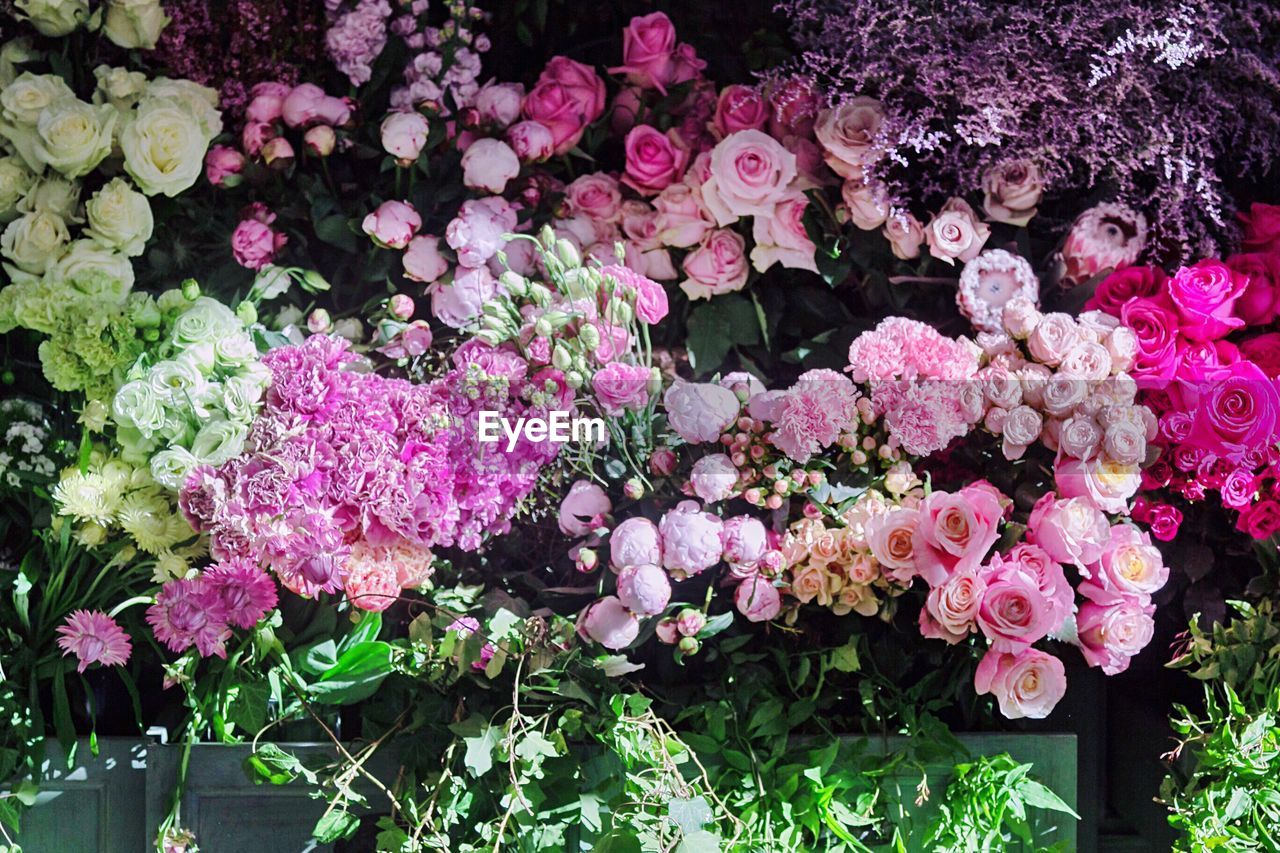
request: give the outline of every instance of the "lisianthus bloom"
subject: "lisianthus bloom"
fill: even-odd
[[[112,617],[99,611],[77,610],[70,614],[64,623],[55,630],[62,636],[56,641],[64,656],[73,654],[78,660],[77,672],[83,673],[92,663],[99,663],[105,666],[117,666],[126,664],[131,654],[131,642],[129,637]]]

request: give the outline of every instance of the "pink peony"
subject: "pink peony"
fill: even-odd
[[[634,566],[650,564],[661,564],[661,539],[657,526],[651,520],[641,517],[632,517],[621,522],[609,535],[609,555],[610,565],[615,571]]]
[[[682,267],[688,278],[681,284],[681,288],[692,301],[739,290],[745,285],[750,272],[745,255],[745,242],[741,235],[729,229],[717,229],[708,233],[699,246],[685,257]]]
[[[608,415],[615,416],[625,410],[638,411],[646,405],[649,399],[648,384],[651,374],[650,369],[640,365],[631,365],[620,362],[612,362],[597,371],[592,379],[592,389],[603,411]]]
[[[781,595],[775,586],[769,581],[759,576],[754,576],[739,583],[734,594],[734,600],[737,610],[751,622],[763,622],[770,621],[777,617],[781,611]]]
[[[524,97],[524,86],[519,83],[499,83],[491,81],[480,88],[475,97],[474,105],[482,120],[499,129],[507,128],[519,117]]]
[[[429,283],[436,281],[449,270],[449,263],[440,252],[440,238],[432,235],[419,235],[410,240],[402,259],[405,276],[411,280]]]
[[[477,140],[468,147],[461,160],[463,171],[463,184],[469,188],[482,190],[495,194],[500,194],[506,189],[507,183],[518,175],[520,170],[520,162],[515,152],[504,142],[498,139],[485,138]]]
[[[506,136],[507,141],[520,160],[524,162],[543,162],[555,153],[556,141],[551,129],[539,121],[527,120],[513,125],[507,129]]]
[[[205,175],[210,184],[222,188],[230,189],[238,185],[241,179],[240,174],[246,163],[245,157],[236,149],[221,145],[215,145],[210,148],[205,158]]]
[[[315,124],[326,124],[332,126],[342,126],[347,124],[351,117],[351,108],[343,99],[326,95],[318,85],[305,83],[294,87],[284,99],[281,106],[281,116],[285,124],[293,128],[305,128]]]
[[[484,305],[492,299],[497,290],[497,281],[487,267],[471,268],[460,266],[455,271],[452,283],[448,284],[438,280],[429,287],[432,315],[446,325],[456,329],[468,328],[481,317]]]
[[[664,515],[659,524],[659,530],[662,540],[663,561],[662,565],[678,579],[697,574],[719,562],[723,552],[721,537],[722,531],[722,522],[717,516],[701,511],[696,501],[683,501]]]
[[[979,664],[975,676],[976,693],[994,695],[1004,716],[1009,719],[1029,718],[1042,719],[1047,717],[1066,692],[1065,671],[1060,659],[1031,647],[1016,654],[1001,653],[993,649],[988,650]]]
[[[1077,644],[1086,662],[1093,667],[1101,667],[1106,675],[1115,675],[1127,669],[1131,658],[1149,644],[1154,634],[1154,605],[1126,597],[1120,597],[1112,603],[1104,604],[1087,601],[1081,604],[1077,617]]]
[[[385,248],[404,249],[422,225],[421,218],[413,206],[406,202],[398,201],[385,201],[375,211],[367,215],[362,223],[362,230],[379,245]]]
[[[284,99],[292,92],[292,87],[286,84],[272,81],[264,81],[254,85],[250,91],[251,99],[245,111],[246,119],[252,122],[271,123],[281,118]]]
[[[625,169],[622,182],[644,196],[656,194],[682,177],[689,158],[689,153],[674,130],[664,134],[647,125],[638,125],[627,134],[625,140]]]
[[[670,600],[672,590],[669,576],[658,565],[644,564],[626,568],[619,573],[617,581],[617,595],[623,606],[638,616],[650,616],[659,614],[664,610]]]
[[[558,527],[564,535],[577,538],[585,536],[604,524],[604,518],[612,508],[611,501],[600,486],[587,480],[576,480],[560,505],[558,516]]]
[[[670,425],[682,439],[691,444],[710,443],[718,441],[722,433],[731,427],[737,419],[741,408],[741,403],[733,391],[715,383],[693,383],[677,380],[664,394],[663,402]]]
[[[273,262],[279,252],[287,242],[287,235],[274,230],[267,223],[274,220],[275,216],[271,214],[266,222],[255,218],[242,220],[234,230],[231,236],[231,243],[233,255],[238,264],[248,269],[259,270]]]
[[[743,569],[753,569],[768,549],[768,532],[759,520],[750,516],[735,516],[724,521],[722,532],[723,558],[732,568]]]
[[[382,144],[385,151],[404,163],[408,163],[417,159],[426,143],[430,129],[430,125],[426,117],[416,112],[392,112],[383,121],[380,131]]]
[[[728,455],[720,453],[701,457],[693,466],[690,477],[690,484],[694,494],[705,503],[709,504],[730,498],[738,481],[739,472]]]
[[[577,632],[583,639],[598,643],[609,650],[622,650],[634,642],[639,632],[639,622],[616,596],[608,596],[591,604],[579,614],[577,622]]]
[[[782,199],[797,174],[796,157],[773,138],[758,130],[743,130],[727,136],[711,151],[710,166],[711,177],[702,185],[703,201],[721,226],[730,225],[742,216],[767,216],[772,214],[774,206]]]
[[[455,218],[449,222],[445,232],[446,243],[457,252],[459,264],[466,267],[480,267],[490,260],[505,244],[504,235],[517,229],[518,214],[511,204],[501,197],[495,196],[489,198],[471,199],[464,202]]]

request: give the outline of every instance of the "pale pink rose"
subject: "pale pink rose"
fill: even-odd
[[[649,396],[647,386],[650,376],[650,369],[640,365],[630,365],[619,362],[611,362],[596,372],[592,379],[592,390],[603,411],[612,416],[620,414],[624,409],[638,411],[647,404]]]
[[[889,214],[889,207],[883,191],[873,186],[868,186],[861,178],[845,179],[841,189],[842,200],[853,224],[861,230],[872,231],[886,224]]]
[[[919,257],[921,245],[925,242],[924,229],[920,222],[910,213],[900,212],[888,217],[883,230],[884,235],[890,243],[894,255],[903,260],[910,260]]]
[[[1147,224],[1144,215],[1120,204],[1102,203],[1084,212],[1074,222],[1061,250],[1062,278],[1067,285],[1079,284],[1106,270],[1117,270],[1134,264],[1147,244]]]
[[[1130,524],[1120,523],[1112,525],[1109,543],[1099,562],[1089,568],[1092,577],[1081,584],[1080,591],[1084,597],[1101,604],[1115,603],[1121,597],[1132,597],[1145,603],[1168,582],[1169,569],[1163,562],[1161,553],[1152,543],[1149,534]]]
[[[767,622],[777,617],[781,611],[781,598],[779,590],[769,581],[757,575],[740,583],[735,591],[734,598],[736,609],[751,622]]]
[[[976,618],[978,627],[991,643],[991,648],[997,652],[1018,653],[1044,637],[1058,625],[1053,623],[1053,608],[1041,589],[1037,577],[1024,569],[1018,563],[1003,561],[996,556],[986,574],[986,587]]]
[[[1065,420],[1059,430],[1058,439],[1059,451],[1064,455],[1083,460],[1091,459],[1102,442],[1103,431],[1094,418],[1080,414]]]
[[[392,112],[384,120],[381,126],[381,142],[385,151],[398,159],[406,163],[417,159],[426,143],[430,130],[430,125],[426,117],[416,112]]]
[[[690,477],[690,484],[695,495],[705,503],[709,504],[724,500],[731,496],[740,474],[727,454],[712,454],[700,458],[693,466]]]
[[[555,154],[555,142],[552,132],[546,125],[534,120],[526,120],[513,125],[507,129],[506,139],[521,161],[526,162],[542,162]]]
[[[992,694],[997,700],[1002,714],[1009,719],[1029,718],[1040,719],[1047,717],[1066,692],[1065,671],[1060,659],[1030,647],[1015,655],[989,649],[979,664],[975,676],[975,689],[978,694]]]
[[[1098,381],[1110,377],[1112,367],[1110,355],[1101,344],[1090,341],[1086,341],[1076,345],[1064,355],[1059,365],[1059,373],[1067,377],[1092,381]]]
[[[497,290],[497,281],[487,267],[468,268],[460,266],[456,269],[452,284],[447,284],[438,280],[428,288],[432,298],[431,309],[434,317],[451,328],[460,329],[471,327],[482,315],[484,305],[492,299]]]
[[[970,205],[961,198],[954,197],[933,217],[925,228],[925,236],[932,256],[949,264],[959,260],[966,263],[977,256],[990,235],[990,227],[978,220]]]
[[[652,202],[657,213],[656,222],[657,236],[663,245],[675,248],[687,248],[698,244],[716,222],[701,200],[701,191],[683,183],[676,183],[665,188]]]
[[[745,242],[741,235],[729,229],[717,229],[709,233],[695,250],[687,254],[681,266],[688,277],[680,286],[691,301],[740,290],[746,283],[749,273],[749,268],[745,254]]]
[[[647,202],[638,200],[620,201],[616,214],[619,220],[622,233],[642,252],[658,249],[664,246],[659,234],[658,223],[658,213],[654,207]],[[682,183],[672,186],[684,186]]]
[[[647,125],[638,125],[629,131],[625,139],[625,168],[622,182],[642,195],[656,194],[668,186],[680,180],[688,163],[689,153],[677,133],[673,130],[663,133]]]
[[[1000,559],[1005,563],[1015,564],[1034,577],[1049,607],[1048,620],[1051,634],[1060,631],[1074,611],[1075,592],[1067,578],[1061,565],[1039,546],[1021,542]]]
[[[750,257],[754,268],[763,273],[776,262],[789,269],[802,269],[818,273],[815,258],[816,247],[810,239],[805,228],[803,219],[808,200],[804,193],[794,192],[777,204],[771,216],[756,216],[753,221],[753,238],[756,244],[753,248]]]
[[[1050,491],[1035,504],[1028,521],[1028,541],[1041,547],[1055,561],[1085,567],[1098,561],[1108,545],[1110,533],[1110,526],[1104,514],[1086,498],[1059,499]]]
[[[990,489],[968,486],[955,493],[936,491],[927,496],[919,505],[919,520],[913,535],[913,552],[916,573],[932,586],[941,584],[948,574],[960,568],[973,568],[982,564],[991,548],[999,538],[999,524],[1005,513],[999,499]]]
[[[880,564],[885,575],[902,584],[907,584],[916,574],[914,548],[914,534],[919,521],[919,512],[915,509],[899,507],[870,518],[865,525],[865,534],[871,553]]]
[[[504,142],[498,139],[484,138],[475,141],[462,156],[463,182],[468,188],[484,190],[495,195],[504,192],[508,182],[519,174],[520,162],[515,152]]]
[[[430,283],[436,281],[449,270],[449,261],[440,253],[440,238],[433,235],[419,235],[411,239],[401,260],[406,277],[415,281]]]
[[[660,566],[647,564],[626,568],[619,573],[617,581],[617,595],[623,606],[638,616],[650,616],[659,614],[665,609],[670,599],[672,590],[670,580],[666,572]]]
[[[1041,413],[1028,405],[1018,405],[1006,413],[1001,422],[1002,450],[1006,459],[1013,460],[1021,458],[1026,448],[1041,436],[1044,422]]]
[[[1122,514],[1127,513],[1129,500],[1134,496],[1141,485],[1141,469],[1136,465],[1126,465],[1099,456],[1087,461],[1061,458],[1055,463],[1054,477],[1059,493],[1065,497],[1077,498],[1089,502],[1103,512]]]
[[[1042,318],[1041,314],[1034,300],[1025,296],[1015,296],[1006,303],[1002,312],[1002,323],[1005,330],[1011,337],[1020,340],[1026,339],[1034,330]]]
[[[1001,163],[989,169],[983,177],[984,209],[990,220],[1024,227],[1036,213],[1036,208],[1043,194],[1044,186],[1039,167],[1031,160],[1015,160]]]
[[[879,157],[881,153],[876,143],[885,117],[879,101],[869,97],[856,97],[834,108],[822,110],[818,115],[814,130],[818,141],[826,151],[826,163],[842,178],[860,177],[865,166]]]
[[[768,549],[769,537],[768,531],[758,519],[748,516],[736,516],[726,520],[723,525],[722,534],[723,558],[732,568],[754,570]]]
[[[293,87],[282,83],[264,81],[253,86],[250,91],[251,99],[245,111],[246,119],[253,122],[270,123],[281,118],[284,99],[291,93]]]
[[[663,401],[670,425],[682,439],[691,444],[718,442],[721,434],[737,420],[742,404],[731,390],[715,383],[692,383],[678,380],[665,391]]]
[[[422,224],[421,218],[413,206],[406,202],[393,200],[384,202],[374,211],[366,216],[362,224],[362,230],[383,248],[405,249]]]
[[[663,566],[678,579],[697,574],[719,562],[722,556],[723,548],[721,540],[722,522],[717,516],[702,511],[695,501],[683,501],[664,515],[659,524],[659,530],[662,540]]]
[[[1077,644],[1086,662],[1093,667],[1101,667],[1106,675],[1116,675],[1126,670],[1131,659],[1149,644],[1154,635],[1153,604],[1122,596],[1113,603],[1103,604],[1087,601],[1081,604],[1077,617]]]
[[[715,113],[712,119],[711,128],[718,140],[734,132],[750,129],[762,130],[768,122],[770,115],[769,103],[757,88],[734,84],[722,89],[717,99]]]
[[[215,145],[210,148],[205,158],[205,175],[210,184],[218,187],[230,189],[238,185],[241,179],[240,174],[246,164],[246,158],[236,149],[220,145]]]
[[[666,86],[675,82],[676,71],[674,57],[676,49],[676,35],[674,26],[666,14],[662,12],[654,12],[647,15],[633,17],[623,32],[623,65],[608,69],[610,73],[624,73],[628,82],[643,88],[654,88],[665,94]]]
[[[1053,367],[1057,366],[1066,355],[1070,351],[1082,341],[1080,329],[1075,319],[1066,313],[1055,312],[1044,315],[1027,338],[1027,346],[1031,354],[1038,362]]]
[[[499,129],[505,129],[519,118],[524,98],[524,86],[519,83],[498,83],[491,80],[478,91],[473,104],[480,115],[481,119]]]
[[[977,569],[965,568],[952,573],[941,585],[932,588],[927,595],[925,608],[921,611],[920,626],[922,635],[931,638],[942,639],[951,644],[960,642],[975,629],[975,622],[986,591],[986,583]]]
[[[1139,465],[1146,459],[1147,438],[1143,425],[1131,422],[1123,421],[1110,424],[1106,429],[1103,439],[1103,450],[1113,460],[1123,465]]]
[[[572,215],[583,214],[602,221],[615,221],[619,217],[622,201],[617,179],[603,172],[597,172],[581,176],[565,187],[566,202]]]
[[[639,623],[635,615],[628,611],[616,596],[608,596],[591,604],[579,614],[577,621],[577,633],[585,640],[595,642],[611,650],[622,650],[634,642],[639,632]]]
[[[570,537],[584,537],[604,524],[604,518],[612,508],[611,501],[600,486],[587,480],[576,480],[559,506],[558,525],[563,534]]]
[[[796,157],[773,138],[758,130],[744,130],[729,135],[712,149],[710,161],[711,177],[702,185],[703,201],[721,226],[728,225],[743,216],[769,215],[797,175]]]
[[[624,520],[609,534],[609,558],[611,567],[616,571],[633,566],[661,563],[661,540],[657,526],[648,519],[638,516]]]
[[[285,124],[294,128],[302,128],[321,123],[333,126],[342,126],[347,124],[351,117],[351,110],[347,102],[340,98],[329,96],[316,84],[305,83],[294,87],[284,99],[281,108],[281,116]]]

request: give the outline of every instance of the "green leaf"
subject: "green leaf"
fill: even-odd
[[[288,784],[306,772],[299,758],[290,753],[286,752],[274,743],[262,743],[244,762],[244,769],[248,778],[256,784],[268,783],[274,785]]]
[[[688,322],[688,346],[691,364],[699,375],[711,374],[721,365],[731,348],[736,345],[749,346],[761,342],[761,331],[755,307],[752,302],[738,294],[714,297],[709,303],[700,304],[691,311]]]
[[[499,742],[500,736],[498,728],[493,726],[486,726],[479,736],[463,738],[466,748],[464,759],[464,764],[474,777],[482,776],[493,767],[493,752]]]
[[[7,798],[0,798],[0,822],[10,827],[16,832],[20,829],[21,810],[14,802]],[[639,847],[634,848],[638,851]]]
[[[328,639],[309,647],[303,654],[298,666],[302,671],[314,675],[322,675],[337,664],[338,651],[336,641]]]
[[[357,643],[341,655],[334,666],[323,674],[309,689],[315,699],[321,703],[341,705],[354,703],[371,696],[391,671],[393,646],[381,640]]]
[[[638,839],[632,834],[628,834],[626,830],[620,829],[615,829],[607,835],[599,839],[592,848],[593,853],[641,853],[642,848]]]
[[[690,799],[674,798],[668,801],[668,818],[679,827],[681,831],[686,837],[700,830],[712,820],[713,814],[709,804],[703,796],[698,796]]]
[[[734,611],[729,611],[709,618],[702,629],[697,635],[698,640],[705,640],[715,636],[730,627],[734,620]]]
[[[1023,779],[1019,784],[1018,790],[1027,804],[1034,807],[1068,814],[1079,820],[1080,816],[1069,805],[1050,789],[1041,783],[1031,779]]]
[[[365,611],[359,622],[350,634],[344,638],[338,647],[340,653],[345,651],[360,643],[376,640],[381,629],[382,623],[382,614],[378,612]]]
[[[833,668],[841,672],[849,673],[858,671],[861,665],[857,649],[857,635],[850,637],[846,644],[831,651],[830,656],[830,663]]]
[[[684,837],[675,849],[675,853],[720,853],[721,847],[719,835],[703,830],[699,830]]]
[[[328,844],[351,837],[359,827],[359,819],[345,810],[339,809],[333,809],[321,817],[313,830],[313,835],[316,841],[322,844]]]
[[[240,683],[236,688],[236,694],[228,709],[228,719],[248,734],[254,734],[262,730],[267,721],[268,703],[271,689],[265,680]]]

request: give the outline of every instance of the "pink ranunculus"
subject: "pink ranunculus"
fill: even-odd
[[[860,95],[833,108],[822,110],[819,114],[813,131],[826,153],[825,159],[830,168],[843,178],[862,177],[864,167],[879,157],[878,139],[884,120],[884,113],[878,100]]]
[[[616,572],[629,567],[648,564],[661,564],[662,551],[661,540],[657,526],[649,519],[637,516],[625,520],[616,526],[609,536],[609,564]]]
[[[676,47],[676,35],[674,26],[666,14],[659,11],[646,15],[633,17],[623,32],[623,65],[609,69],[610,73],[624,73],[629,82],[644,89],[654,88],[666,95],[666,86],[674,82],[675,75],[674,58]]]
[[[617,595],[623,606],[638,616],[650,616],[659,614],[665,609],[670,599],[672,590],[669,575],[658,566],[650,563],[626,568],[619,573],[617,581]]]
[[[734,600],[737,610],[751,622],[766,622],[776,618],[781,611],[781,596],[776,587],[768,580],[757,575],[742,581],[735,590]]]
[[[767,216],[772,214],[774,206],[783,199],[788,188],[797,175],[796,157],[775,140],[759,130],[744,130],[726,136],[711,152],[710,163],[711,177],[702,185],[703,201],[721,226],[729,225],[742,216]]]
[[[611,650],[622,650],[634,642],[639,632],[639,623],[635,615],[629,611],[616,596],[608,596],[591,604],[579,614],[576,627],[578,633],[583,639],[598,643]]]
[[[401,161],[407,163],[416,160],[425,146],[430,129],[430,125],[426,117],[416,112],[392,112],[384,120],[380,129],[381,142],[385,151]]]
[[[1247,286],[1235,303],[1234,314],[1248,326],[1260,326],[1272,324],[1280,313],[1280,251],[1239,254],[1229,257],[1225,263],[1231,270],[1247,279]]]
[[[1144,215],[1120,204],[1103,203],[1087,210],[1075,220],[1061,250],[1063,281],[1069,285],[1077,285],[1106,270],[1117,270],[1134,264],[1146,246],[1147,224]]]
[[[988,650],[979,664],[975,676],[975,689],[978,694],[991,694],[996,698],[1002,714],[1009,719],[1027,718],[1040,719],[1046,718],[1066,692],[1065,669],[1058,658],[1033,648],[1026,649],[1016,654],[1001,653],[993,648]]]
[[[680,287],[692,301],[739,290],[746,284],[750,272],[745,254],[745,242],[742,236],[731,230],[722,228],[709,232],[697,249],[687,254],[681,266],[688,277]]]
[[[1280,252],[1280,206],[1258,202],[1254,202],[1248,211],[1237,214],[1244,227],[1241,244],[1243,249],[1250,252]]]
[[[652,202],[657,213],[656,224],[658,238],[663,245],[675,248],[687,248],[698,244],[715,224],[714,219],[701,200],[701,191],[683,183],[676,183],[664,188]]]
[[[432,298],[431,304],[432,316],[451,328],[460,329],[469,327],[481,317],[484,305],[492,299],[497,290],[497,281],[486,266],[472,268],[459,266],[455,271],[452,283],[447,284],[439,280],[429,286],[428,290]]]
[[[246,162],[245,156],[237,150],[228,146],[216,145],[210,148],[205,158],[205,175],[210,184],[222,188],[230,189],[238,185],[241,179],[240,174],[244,167]]]
[[[1134,360],[1133,369],[1137,379],[1166,380],[1172,377],[1177,367],[1178,338],[1179,320],[1169,304],[1162,299],[1142,297],[1130,300],[1122,308],[1120,317],[1123,324],[1133,330],[1137,344],[1137,354]]]
[[[570,537],[584,537],[604,524],[604,517],[612,510],[612,505],[607,495],[599,485],[586,480],[577,480],[572,485],[568,493],[559,506],[558,525],[563,534]]]
[[[1090,298],[1085,304],[1086,310],[1101,310],[1113,316],[1119,317],[1125,304],[1132,299],[1157,296],[1162,290],[1167,277],[1162,268],[1154,266],[1130,266],[1113,272],[1101,281]]]
[[[731,496],[738,481],[739,472],[728,455],[722,453],[703,456],[694,464],[690,476],[690,485],[695,495],[706,504],[716,503]]]
[[[1166,282],[1166,290],[1181,319],[1180,332],[1193,341],[1215,340],[1244,325],[1244,321],[1233,315],[1234,303],[1244,292],[1248,284],[1247,276],[1236,273],[1219,260],[1207,259],[1181,269]]]
[[[990,235],[990,228],[979,220],[970,205],[960,197],[952,197],[925,227],[925,237],[932,256],[951,265],[957,260],[966,263],[976,258]]]
[[[670,425],[682,439],[691,444],[718,442],[721,434],[737,420],[742,404],[732,390],[715,383],[694,383],[678,380],[665,391],[663,402]]]
[[[1055,561],[1085,567],[1098,561],[1109,543],[1110,527],[1105,515],[1088,498],[1080,497],[1059,500],[1054,492],[1049,492],[1036,503],[1028,521],[1028,540],[1042,548]]]
[[[1053,623],[1054,609],[1042,590],[1038,578],[1017,562],[1003,560],[997,554],[984,575],[987,585],[975,618],[979,628],[991,643],[991,647],[994,651],[1016,654],[1041,639],[1058,626]]]
[[[735,516],[724,521],[722,532],[723,558],[733,569],[754,571],[757,565],[769,548],[769,533],[759,520],[750,516]]]
[[[540,121],[526,120],[510,126],[506,133],[506,139],[521,161],[526,162],[540,162],[546,160],[555,153],[556,141],[552,130]]]
[[[584,174],[565,187],[565,197],[571,215],[586,215],[603,222],[613,222],[619,218],[622,201],[617,179],[604,172]]]
[[[936,639],[942,639],[951,644],[959,643],[973,630],[987,588],[985,580],[979,570],[972,568],[962,568],[949,575],[943,583],[930,589],[920,617],[921,635]]]
[[[243,219],[237,226],[231,236],[231,241],[233,256],[238,264],[249,269],[259,270],[273,262],[279,252],[287,242],[287,236],[272,229],[268,223],[275,218],[272,214],[266,221],[254,218]]]
[[[1154,605],[1134,598],[1122,597],[1111,603],[1103,604],[1087,601],[1081,604],[1077,616],[1077,644],[1089,666],[1100,667],[1106,675],[1115,675],[1126,670],[1132,657],[1139,653],[1151,640],[1154,634]]]
[[[285,124],[293,128],[302,128],[321,123],[333,126],[342,126],[347,124],[351,117],[351,108],[343,99],[327,95],[318,85],[305,83],[294,87],[285,98],[281,106],[281,116]]]
[[[619,362],[612,362],[599,369],[592,379],[592,388],[596,398],[605,413],[612,416],[620,414],[624,410],[638,411],[647,404],[649,396],[647,386],[650,376],[650,369],[640,365],[631,365]]]
[[[363,221],[361,229],[379,245],[385,248],[404,249],[422,226],[421,218],[412,205],[407,202],[393,200],[384,202],[374,211],[368,214]]]
[[[520,170],[520,162],[515,152],[504,142],[498,139],[484,138],[475,141],[462,156],[463,184],[469,188],[483,190],[496,195],[505,191],[508,182],[517,176]]]
[[[757,88],[734,84],[722,89],[717,100],[715,112],[711,124],[712,129],[718,139],[722,139],[732,133],[749,129],[763,130],[768,122],[770,114],[769,103]]]
[[[956,493],[936,491],[927,496],[919,505],[919,520],[914,532],[912,541],[916,572],[932,586],[940,585],[950,573],[960,568],[980,566],[999,537],[999,524],[1005,512],[998,497],[990,489],[967,486]]]
[[[696,501],[683,501],[664,515],[659,524],[659,531],[662,538],[663,566],[678,579],[695,575],[711,567],[721,560],[723,552],[721,519],[710,513],[702,512]]]
[[[505,129],[519,118],[524,96],[523,84],[517,83],[498,83],[491,80],[476,93],[474,105],[482,120],[498,129]]]
[[[433,235],[419,235],[410,240],[402,259],[405,276],[411,280],[429,283],[436,281],[449,270],[449,261],[440,253],[440,238]]]
[[[643,195],[653,195],[681,179],[689,158],[689,153],[676,133],[669,130],[665,135],[649,125],[637,125],[627,135],[625,141],[625,169],[622,182]]]
[[[1280,440],[1280,395],[1277,383],[1251,362],[1242,361],[1229,366],[1212,381],[1199,386],[1191,430],[1187,440],[1190,445],[1233,461],[1238,461],[1251,451],[1273,446]]]
[[[753,237],[756,243],[751,252],[750,258],[756,270],[763,272],[777,262],[787,269],[802,269],[818,273],[815,258],[816,247],[809,237],[803,221],[808,199],[802,192],[794,191],[780,201],[775,207],[772,216],[758,216],[753,219]]]

